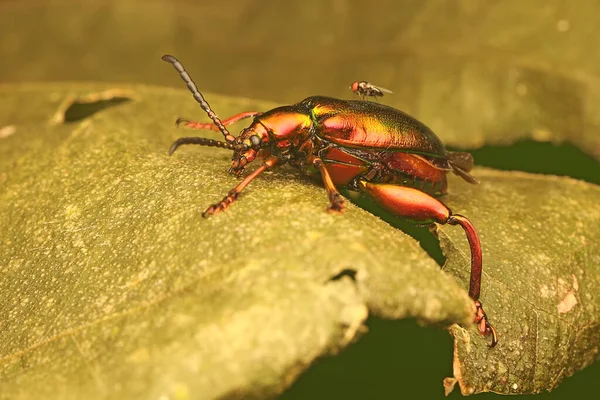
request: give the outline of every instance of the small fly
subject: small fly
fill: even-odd
[[[354,81],[350,87],[351,91],[362,97],[363,101],[367,97],[375,97],[373,98],[382,97],[386,93],[392,94],[393,92],[387,89],[380,87],[374,85],[366,81]]]

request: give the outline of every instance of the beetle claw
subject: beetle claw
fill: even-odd
[[[343,213],[345,208],[345,201],[342,196],[338,193],[333,193],[329,196],[330,198],[330,204],[327,209],[328,212],[335,213]]]
[[[329,206],[328,206],[326,211],[333,214],[342,214],[344,211],[344,209],[342,208],[335,207],[331,205]]]
[[[475,319],[475,323],[478,325],[478,329],[481,334],[485,336],[492,335],[492,340],[489,346],[491,348],[495,347],[498,342],[497,334],[495,329],[489,322],[486,314],[484,310],[480,301],[476,299],[475,303],[476,307]]]
[[[204,212],[203,210],[202,216],[203,218],[207,218],[212,215],[215,214],[215,205],[210,205]]]
[[[175,123],[178,128],[182,123],[187,124],[191,122],[190,120],[183,118],[178,118]]]

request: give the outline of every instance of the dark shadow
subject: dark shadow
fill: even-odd
[[[461,150],[470,152],[474,157],[476,166],[484,166],[501,170],[515,170],[534,173],[568,176],[576,179],[580,179],[591,183],[600,184],[600,163],[591,156],[586,154],[573,145],[568,143],[557,145],[546,142],[538,142],[531,140],[522,140],[508,146],[486,146],[476,150]]]
[[[132,100],[126,97],[115,97],[110,99],[91,102],[80,102],[76,101],[67,108],[64,115],[64,123],[73,123],[87,118],[100,111]]]
[[[452,376],[452,363],[453,341],[448,332],[443,329],[432,327],[420,327],[415,320],[392,321],[371,317],[367,321],[369,332],[337,356],[323,358],[317,361],[285,392],[279,398],[283,400],[318,399],[343,399],[347,400],[382,399],[444,399],[443,378]],[[568,378],[553,392],[536,395],[511,396],[511,399],[520,398],[547,400],[572,399],[597,399],[597,381],[600,376],[600,363],[596,363]],[[492,393],[482,393],[473,398],[485,400],[506,398]],[[463,398],[457,385],[449,397],[457,399]]]
[[[392,321],[370,317],[367,322],[369,332],[339,355],[322,359],[317,362],[302,375],[280,398],[285,400],[308,399],[358,399],[443,398],[442,379],[452,375],[452,340],[447,331],[439,328],[422,328],[413,320]]]

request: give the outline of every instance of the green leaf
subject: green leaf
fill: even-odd
[[[453,192],[447,196],[447,204],[456,211],[470,216],[481,236],[484,258],[481,300],[491,322],[499,333],[499,344],[493,349],[486,348],[474,326],[454,327],[451,331],[455,339],[454,372],[463,394],[491,391],[499,393],[534,393],[553,389],[566,377],[599,359],[600,353],[600,208],[600,187],[567,178],[478,169],[476,174],[482,183],[474,187],[456,179],[452,182]],[[443,226],[438,229],[442,247],[448,257],[445,269],[466,285],[469,277],[470,254],[460,231]]]
[[[166,151],[174,139],[192,132],[174,129],[175,118],[203,115],[187,91],[152,87],[67,84],[0,86],[0,249],[0,385],[6,398],[207,398],[249,394],[266,398],[280,392],[317,357],[335,352],[354,340],[369,312],[387,318],[415,317],[428,324],[470,323],[473,306],[463,287],[436,265],[414,240],[350,203],[344,215],[326,214],[327,196],[322,187],[285,167],[257,178],[229,210],[206,220],[200,216],[205,207],[223,197],[238,181],[227,174],[231,153],[222,149],[186,147],[169,158]],[[209,101],[222,117],[243,111],[270,109],[273,104],[208,95]]]
[[[464,394],[490,390],[502,393],[529,393],[554,388],[564,377],[598,359],[600,307],[596,294],[600,290],[599,187],[570,179],[475,169],[482,185],[473,186],[451,177],[451,193],[443,200],[456,212],[469,216],[481,234],[484,256],[482,300],[501,342],[490,350],[471,322],[472,304],[466,293],[470,263],[465,233],[453,226],[437,228],[448,261],[445,270],[459,279],[460,286],[442,272],[412,239],[351,204],[343,216],[324,213],[327,199],[323,188],[287,167],[261,175],[230,209],[207,220],[200,217],[204,207],[218,200],[239,181],[226,174],[231,153],[218,149],[185,147],[169,158],[165,152],[173,139],[190,133],[173,128],[174,119],[202,114],[186,91],[137,86],[43,84],[0,87],[0,226],[0,268],[0,377],[5,395],[18,398],[111,397],[214,397],[249,394],[267,398],[284,390],[315,358],[338,351],[356,338],[368,313],[387,318],[413,317],[432,324],[461,323],[450,330],[455,337],[455,375]],[[270,109],[273,104],[208,95],[210,102],[222,117],[243,111]]]

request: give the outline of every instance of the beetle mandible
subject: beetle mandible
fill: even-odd
[[[473,157],[468,153],[447,151],[441,141],[427,126],[402,111],[377,103],[359,100],[346,101],[322,96],[311,96],[294,105],[283,106],[264,112],[244,112],[221,121],[208,104],[181,63],[172,55],[163,55],[162,60],[170,63],[177,70],[195,99],[214,124],[178,119],[176,123],[195,129],[211,129],[223,133],[224,141],[198,137],[186,137],[176,140],[169,149],[170,156],[180,145],[191,144],[225,148],[233,151],[230,173],[241,178],[247,165],[258,158],[263,160],[262,164],[247,176],[220,201],[209,206],[202,214],[204,218],[224,210],[232,204],[247,185],[263,172],[278,165],[289,164],[310,175],[320,175],[329,197],[328,211],[340,212],[344,210],[345,201],[337,188],[359,192],[373,199],[379,206],[397,216],[419,224],[441,224],[460,225],[465,231],[471,250],[471,267],[469,295],[476,303],[475,321],[481,334],[492,336],[491,348],[498,343],[496,331],[490,323],[479,299],[482,269],[482,255],[479,237],[472,223],[464,215],[454,214],[437,197],[447,192],[446,174],[451,171],[471,183],[478,183],[469,173],[473,166]],[[253,117],[253,122],[236,137],[227,130],[226,126],[245,118]]]

